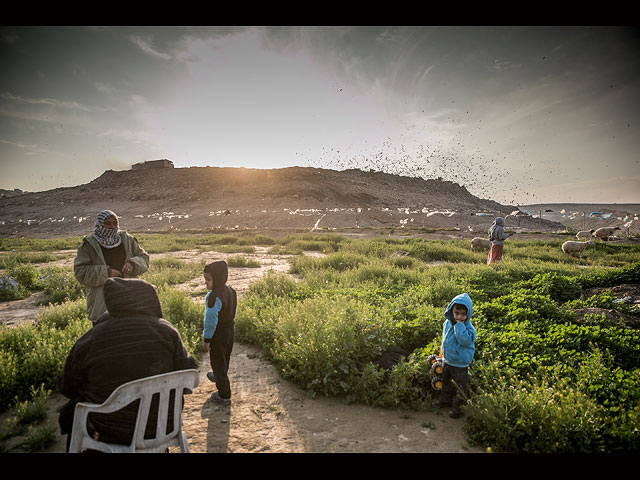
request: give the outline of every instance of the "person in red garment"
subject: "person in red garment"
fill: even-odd
[[[491,245],[487,260],[487,265],[502,260],[504,241],[512,235],[504,233],[504,218],[500,217],[496,217],[496,219],[488,230],[489,238]]]

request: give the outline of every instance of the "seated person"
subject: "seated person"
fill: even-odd
[[[159,299],[153,286],[142,279],[109,278],[104,284],[104,297],[107,310],[89,331],[76,341],[67,358],[59,384],[60,392],[71,400],[61,408],[59,421],[62,434],[68,434],[67,449],[70,441],[75,405],[79,402],[102,404],[118,386],[133,380],[178,370],[197,368],[197,361],[187,353],[179,333],[175,327],[163,318]],[[137,401],[119,411],[109,414],[90,414],[88,432],[103,442],[129,445],[132,439],[138,405]],[[152,404],[145,437],[155,435],[158,398]]]

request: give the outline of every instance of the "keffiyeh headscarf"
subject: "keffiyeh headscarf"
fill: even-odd
[[[109,210],[106,210],[101,212],[97,215],[95,223],[94,236],[100,245],[106,248],[114,248],[120,245],[121,239],[119,225],[119,223],[115,229],[104,228],[104,221],[108,218],[112,216],[117,220],[118,218],[115,213]]]

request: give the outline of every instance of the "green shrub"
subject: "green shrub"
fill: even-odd
[[[255,247],[248,245],[218,245],[214,247],[216,252],[225,253],[241,253],[248,254],[255,253]]]
[[[50,446],[54,444],[57,438],[58,426],[52,422],[48,422],[43,425],[37,426],[30,426],[27,434],[22,443],[22,447],[28,452],[32,453],[45,451]]]
[[[537,379],[525,380],[516,375],[510,375],[507,368],[496,364],[474,369],[474,374],[483,376],[483,389],[476,391],[470,398],[468,419],[462,428],[471,439],[481,445],[489,446],[496,452],[539,453],[592,453],[605,451],[606,447],[602,439],[604,411],[589,397],[571,387],[558,378],[548,381],[542,381]]]
[[[188,297],[185,293],[166,285],[161,285],[157,290],[164,319],[174,325],[179,332],[184,343],[188,353],[195,355],[202,351],[202,333],[204,313],[204,305],[199,305]]]
[[[24,439],[18,445],[28,452],[39,452],[44,450],[55,442],[57,435],[57,427],[49,422],[44,423],[48,416],[46,402],[51,392],[41,384],[38,388],[32,386],[30,390],[30,398],[23,401],[16,399],[12,412],[13,416],[7,418],[0,433],[0,452],[4,450],[4,443],[12,437],[24,435]]]
[[[40,309],[36,315],[35,321],[37,325],[44,327],[51,327],[62,330],[74,323],[86,319],[86,300],[83,298],[71,301],[67,301],[58,305],[50,305]]]
[[[338,252],[330,254],[325,257],[319,257],[321,258],[303,256],[292,259],[291,264],[291,273],[304,275],[307,271],[312,271],[316,269],[331,269],[338,272],[342,272],[356,267],[367,262],[367,258],[362,255]]]
[[[261,265],[258,261],[241,256],[232,256],[227,259],[227,263],[229,267],[255,268],[260,268]]]
[[[522,282],[517,286],[520,288],[529,288],[541,295],[545,295],[557,302],[563,303],[567,301],[578,299],[582,293],[582,288],[579,280],[575,278],[560,274],[556,272],[549,272],[547,273],[538,274],[529,281]]]
[[[29,293],[24,290],[17,281],[13,277],[6,275],[2,275],[0,278],[0,301],[5,301],[14,300],[26,297]]]
[[[17,401],[14,407],[14,413],[16,417],[17,423],[22,425],[35,423],[45,420],[47,416],[46,401],[52,391],[45,389],[44,384],[41,384],[37,389],[31,386],[29,394],[30,394],[31,400]]]
[[[157,259],[150,263],[150,268],[140,277],[155,286],[159,287],[163,285],[175,285],[186,282],[201,275],[205,264],[205,260],[198,262],[187,262],[177,259],[169,257]]]
[[[375,351],[372,342],[376,335],[375,326],[371,324],[371,311],[345,297],[329,298],[323,296],[288,305],[277,310],[278,320],[274,326],[273,343],[267,346],[269,355],[285,377],[303,385],[312,392],[320,392],[332,395],[342,395],[348,392],[348,380],[355,371],[359,360],[371,355]]]
[[[64,250],[76,250],[82,241],[82,236],[50,238],[49,239],[24,237],[16,238],[0,238],[0,251],[41,251]]]
[[[48,303],[59,304],[69,301],[73,301],[84,297],[84,288],[76,279],[71,269],[58,267],[47,267],[41,273],[39,280],[40,285],[46,295]]]
[[[9,277],[15,280],[18,285],[18,289],[8,288],[0,288],[0,300],[11,300],[28,297],[32,291],[38,287],[38,271],[32,264],[26,264],[16,263],[6,270],[4,277]]]
[[[248,295],[260,298],[279,297],[297,297],[299,289],[297,282],[286,275],[276,273],[273,271],[268,271],[266,275],[259,281],[253,283],[249,286]]]
[[[578,280],[582,288],[599,287],[607,287],[625,284],[636,284],[640,283],[640,262],[637,262],[621,269],[609,270],[611,269],[590,273],[586,273],[580,276]]]
[[[411,240],[407,243],[406,248],[409,252],[411,256],[416,258],[426,263],[431,262],[443,261],[452,262],[467,262],[472,263],[480,261],[486,261],[486,256],[480,259],[468,247],[464,247],[453,244],[449,244],[438,241],[422,240]]]
[[[50,253],[44,252],[19,252],[6,255],[0,255],[0,269],[8,269],[13,267],[17,264],[30,263],[44,263],[53,261],[60,257]]]
[[[91,327],[91,322],[87,319],[84,301],[80,300],[59,306],[45,308],[37,315],[35,323],[22,325],[15,327],[0,327],[0,411],[4,410],[16,400],[20,401],[30,397],[30,392],[34,385],[42,385],[47,389],[56,389],[58,379],[69,351],[77,339]]]

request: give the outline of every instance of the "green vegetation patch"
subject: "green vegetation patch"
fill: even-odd
[[[325,255],[291,257],[291,276],[270,272],[253,284],[239,302],[236,323],[236,340],[257,345],[283,376],[304,387],[310,396],[329,395],[374,406],[429,410],[433,394],[430,382],[428,357],[439,349],[444,310],[453,296],[466,291],[474,301],[473,321],[478,335],[464,425],[469,441],[496,452],[636,452],[640,446],[640,336],[637,327],[640,313],[635,305],[618,300],[608,288],[619,285],[640,283],[640,248],[635,245],[595,245],[583,258],[566,256],[560,249],[561,241],[509,241],[502,263],[486,266],[486,253],[471,251],[467,242],[424,240],[414,238],[355,240],[331,234],[261,237],[244,232],[234,235],[216,233],[197,235],[141,235],[139,239],[148,252],[196,249],[213,252],[222,246],[268,246],[278,252],[318,251]],[[53,389],[70,347],[91,326],[86,317],[84,298],[69,298],[43,309],[35,324],[0,330],[0,407],[5,409],[30,397],[34,386]],[[154,262],[144,278],[157,286],[165,318],[177,326],[190,353],[200,353],[203,308],[175,285],[200,276],[204,264],[168,259]],[[11,267],[30,289],[41,288],[41,270],[22,260]],[[380,358],[391,349],[405,353],[391,367],[383,368]],[[616,315],[583,313],[595,307]],[[595,295],[586,295],[588,288],[604,288]],[[72,285],[53,290],[75,291]],[[67,273],[51,271],[63,278]]]

